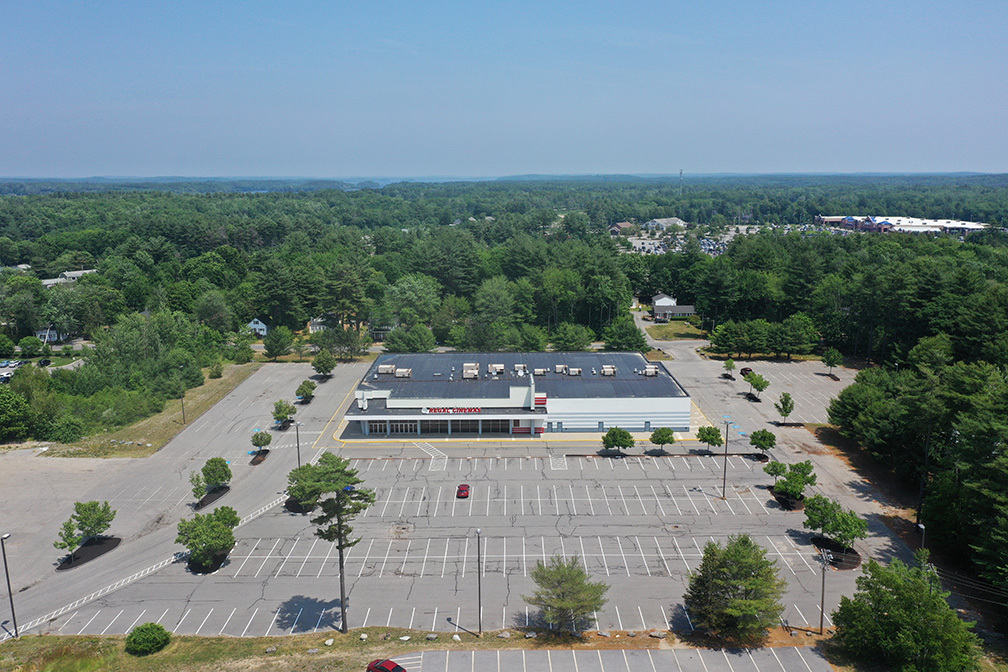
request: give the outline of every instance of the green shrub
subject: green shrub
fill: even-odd
[[[52,425],[47,434],[46,439],[52,441],[63,443],[71,443],[76,441],[82,437],[84,433],[83,424],[80,419],[72,415],[65,415],[57,419]]]
[[[164,627],[157,623],[147,622],[134,628],[126,638],[125,649],[127,653],[138,656],[144,656],[157,652],[164,648],[170,643],[171,635]]]
[[[209,378],[214,379],[218,379],[222,377],[223,373],[223,367],[222,362],[218,361],[212,364],[209,369]]]

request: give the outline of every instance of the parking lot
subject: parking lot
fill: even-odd
[[[680,600],[690,573],[698,567],[705,544],[742,532],[750,534],[777,563],[788,585],[783,620],[799,628],[818,627],[820,566],[801,524],[802,514],[783,511],[765,489],[769,481],[758,462],[734,455],[728,459],[728,497],[722,498],[723,459],[697,455],[652,458],[520,457],[353,459],[352,464],[376,493],[376,503],[354,522],[362,541],[347,553],[345,561],[350,627],[378,625],[446,631],[476,630],[480,618],[474,592],[478,573],[482,588],[484,628],[493,629],[537,625],[522,596],[535,590],[529,571],[554,555],[578,558],[589,573],[611,586],[608,605],[593,616],[592,628],[620,630],[675,629],[687,633],[693,626]],[[192,577],[179,562],[57,620],[50,626],[65,632],[125,632],[144,609],[178,633],[256,636],[309,632],[339,626],[337,555],[332,544],[315,538],[308,518],[277,507],[243,527],[228,562],[212,576]],[[829,572],[827,610],[853,587],[853,573]],[[455,497],[457,483],[471,484],[469,498]],[[183,605],[173,596],[183,593],[191,595]],[[477,528],[481,547],[477,565]]]
[[[777,429],[771,399],[759,404],[745,401],[740,383],[719,379],[720,364],[693,356],[670,366],[695,399],[697,421],[728,415],[730,457],[704,455],[701,446],[685,435],[662,456],[643,455],[646,443],[617,458],[599,456],[596,438],[551,434],[541,439],[443,440],[402,438],[347,441],[335,409],[345,402],[356,378],[350,371],[310,407],[300,434],[304,461],[325,449],[348,458],[376,495],[376,503],[353,523],[361,542],[345,556],[350,627],[378,625],[448,632],[478,628],[477,575],[481,584],[483,628],[545,627],[521,598],[534,590],[530,569],[551,556],[577,557],[594,578],[610,585],[608,604],[593,617],[590,627],[615,630],[692,629],[681,596],[707,542],[746,532],[776,561],[787,584],[782,621],[797,628],[818,629],[821,570],[800,513],[783,511],[769,494],[761,463],[739,453],[750,451],[745,434],[765,426],[779,435],[774,457],[787,462],[808,458],[799,447],[814,438],[804,429]],[[281,366],[255,375],[150,460],[132,461],[114,488],[95,486],[135,527],[154,514],[163,520],[157,528],[128,538],[115,553],[118,564],[100,561],[70,573],[76,578],[44,576],[45,593],[34,588],[21,596],[28,618],[71,604],[35,627],[46,632],[110,634],[127,632],[135,623],[154,620],[181,634],[256,636],[311,632],[339,627],[338,565],[333,544],[315,538],[309,516],[293,514],[276,505],[295,459],[291,432],[277,436],[268,470],[247,468],[248,434],[263,423],[275,395],[304,375]],[[174,521],[187,514],[191,495],[184,480],[190,465],[218,453],[236,465],[237,491],[222,501],[249,519],[236,530],[237,544],[224,567],[211,576],[193,576],[181,561],[172,561]],[[813,363],[754,364],[772,383],[770,393],[792,389],[798,406],[791,419],[824,420],[823,399],[844,384],[823,380]],[[844,468],[812,455],[822,479],[815,490],[850,495]],[[851,594],[857,573],[830,571],[826,578],[826,623],[841,594]],[[185,460],[165,479],[164,458]],[[468,499],[455,497],[460,482],[472,486]],[[861,553],[890,542],[872,536]],[[477,528],[481,545],[477,565]]]

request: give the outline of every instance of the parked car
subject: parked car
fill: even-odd
[[[45,367],[50,365],[52,360],[48,359],[41,359],[37,361],[37,366],[41,367]]]
[[[388,659],[371,661],[366,668],[367,672],[406,672],[405,668],[404,668],[393,661]]]
[[[744,367],[740,369],[740,374],[743,378],[747,376],[752,373],[754,373],[752,369],[748,367]]]
[[[20,361],[13,360],[8,363],[9,368],[18,368],[22,366],[23,366],[24,362]]]
[[[9,360],[2,360],[4,361],[0,361],[0,368],[5,368],[10,364]]]
[[[468,498],[470,493],[470,486],[467,484],[461,484],[457,486],[456,498]]]

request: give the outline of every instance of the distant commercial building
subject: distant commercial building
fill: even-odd
[[[526,435],[532,437],[551,432],[603,432],[615,426],[640,432],[667,426],[676,431],[689,431],[691,397],[662,363],[650,362],[638,353],[498,353],[384,354],[374,362],[354,392],[356,399],[345,415],[352,427],[355,422],[363,435]]]
[[[649,230],[653,230],[657,229],[663,231],[671,227],[676,226],[684,229],[688,228],[688,223],[685,221],[677,217],[673,217],[669,218],[658,218],[650,220],[643,225],[643,228]]]
[[[815,215],[814,222],[818,225],[849,229],[859,231],[886,233],[892,231],[908,233],[947,233],[964,234],[986,228],[989,224],[948,219],[940,220],[906,217],[846,216],[829,216]]]

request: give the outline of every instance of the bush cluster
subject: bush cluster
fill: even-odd
[[[126,638],[125,649],[127,653],[138,656],[145,656],[161,650],[170,643],[171,635],[164,627],[157,623],[147,622],[134,628]]]

